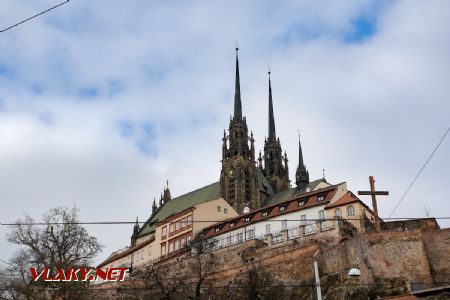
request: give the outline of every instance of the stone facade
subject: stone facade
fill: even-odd
[[[299,299],[307,299],[316,289],[312,289],[314,276],[312,265],[314,254],[318,262],[323,294],[328,299],[369,299],[404,294],[409,292],[438,286],[449,280],[450,268],[450,229],[433,229],[428,226],[431,222],[422,222],[425,226],[414,229],[359,233],[351,224],[342,220],[334,220],[333,227],[318,231],[314,234],[290,238],[287,232],[276,243],[271,239],[265,242],[253,240],[201,255],[209,255],[213,266],[206,276],[204,286],[235,286],[245,279],[249,270],[256,267],[262,272],[267,272],[274,283],[284,286],[292,293],[297,293]],[[167,270],[171,270],[178,276],[192,276],[191,263],[197,259],[191,253],[173,260],[161,263]],[[356,281],[347,276],[349,268],[357,267],[361,272],[361,276]]]

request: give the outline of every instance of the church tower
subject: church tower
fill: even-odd
[[[264,148],[264,162],[263,173],[271,185],[275,193],[285,190],[290,188],[289,174],[288,169],[288,161],[286,151],[282,156],[282,151],[280,141],[276,136],[273,106],[270,72],[269,70],[269,115],[268,138],[265,139]]]
[[[299,163],[296,172],[296,183],[297,187],[302,188],[306,186],[309,182],[309,173],[306,168],[303,161],[303,157],[300,139],[300,135],[299,137]]]
[[[248,130],[246,122],[246,118],[242,116],[242,107],[240,89],[239,67],[238,54],[238,48],[236,48],[236,71],[235,86],[234,115],[230,120],[228,136],[224,130],[222,149],[222,168],[220,178],[220,194],[240,215],[243,211],[244,207],[255,209],[260,207],[260,202],[257,181],[257,171],[255,163],[255,152],[253,134],[248,137]]]

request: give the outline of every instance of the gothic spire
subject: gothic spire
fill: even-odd
[[[271,80],[270,76],[271,72],[270,71],[268,72],[269,76],[269,130],[268,137],[269,141],[274,141],[276,140],[275,125],[273,107],[272,93],[271,84]]]
[[[152,206],[152,215],[154,215],[155,214],[157,210],[156,199],[154,198]]]
[[[298,187],[302,187],[306,186],[309,182],[309,173],[306,168],[304,164],[302,151],[300,139],[300,133],[299,135],[299,163],[296,172],[296,184]]]
[[[302,151],[300,137],[300,133],[299,136],[299,166],[304,166],[303,157]]]
[[[241,101],[240,86],[239,69],[238,52],[239,48],[237,46],[236,49],[236,68],[235,87],[235,92],[234,111],[234,118],[238,120],[242,120],[242,108]]]

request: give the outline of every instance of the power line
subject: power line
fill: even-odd
[[[160,290],[160,287],[103,287],[99,286],[96,290],[95,285],[94,288],[80,288],[74,287],[61,290],[63,292],[77,291],[98,292],[109,290],[123,291],[130,290],[136,291],[137,290]],[[388,283],[358,283],[336,284],[322,284],[321,282],[320,287],[335,287],[358,286],[379,286],[400,287],[404,287],[407,283],[402,284],[400,283],[396,284]],[[59,290],[57,286],[53,287],[41,287],[27,288],[29,287],[0,288],[0,291],[28,290],[28,289],[36,291],[48,291],[52,290],[57,291]],[[302,284],[274,285],[259,285],[259,287],[278,288],[309,287],[314,287],[318,286],[314,283],[309,284],[306,283]],[[421,285],[432,285],[436,287],[442,287],[445,285],[450,284],[450,281],[443,281],[439,282],[412,282],[410,283]],[[235,290],[241,288],[241,286],[235,285],[227,285],[223,286],[214,286],[200,287],[204,290],[213,289],[233,289]],[[195,284],[184,284],[184,287],[188,287],[190,286],[195,287]]]
[[[392,216],[400,204],[404,199],[411,188],[421,174],[424,169],[431,159],[445,138],[450,130],[450,127],[449,127],[444,134],[435,148],[417,174],[409,185],[405,192],[400,199],[389,216],[390,217]]]
[[[33,19],[50,11],[69,2],[69,0],[67,0],[54,6],[39,13],[12,25],[4,29],[0,30],[0,33],[2,33],[15,27]]]
[[[29,222],[19,223],[21,222],[13,223],[0,223],[0,226],[19,226],[34,225],[38,226],[59,225],[106,225],[137,224],[148,224],[148,222],[142,221],[92,221],[88,222]],[[286,222],[303,221],[307,222],[310,221],[332,221],[337,220],[350,221],[354,221],[369,220],[365,218],[352,218],[330,219],[310,218],[308,219],[281,219],[273,220],[269,219],[259,220],[255,222],[248,221],[250,224],[258,222],[279,222],[288,221]],[[401,221],[414,220],[418,220],[435,219],[437,220],[450,219],[450,216],[443,217],[424,218],[410,217],[406,217],[384,218],[381,219],[385,220]],[[222,223],[233,222],[233,220],[194,220],[190,221],[177,221],[183,223]],[[153,224],[164,224],[173,223],[175,222],[159,221],[149,223]]]

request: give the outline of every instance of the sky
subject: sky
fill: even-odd
[[[389,190],[390,196],[377,199],[380,216],[387,218],[450,124],[450,1],[310,1],[233,1],[99,1],[73,0],[56,9],[0,34],[0,220],[3,224],[29,215],[38,220],[43,213],[54,207],[75,205],[80,211],[80,221],[145,221],[150,215],[153,198],[159,196],[167,180],[174,197],[220,180],[221,137],[233,110],[234,91],[235,43],[239,44],[240,73],[243,112],[254,135],[256,150],[261,149],[268,129],[268,67],[271,71],[276,130],[289,159],[290,177],[293,182],[298,160],[298,131],[301,136],[304,159],[312,180],[322,178],[323,169],[329,183],[346,182],[352,192],[369,189],[368,175],[375,176],[377,190]],[[450,137],[446,137],[393,216],[401,217],[436,217],[449,217],[450,171]],[[0,9],[0,29],[6,28],[62,1],[23,1],[3,0]],[[112,252],[129,244],[132,225],[88,225],[88,230],[106,246],[98,262]],[[0,226],[0,259],[7,260],[16,248],[6,242],[7,227]],[[441,220],[441,227],[450,227],[450,220]],[[361,199],[371,207],[370,199],[363,195]]]

